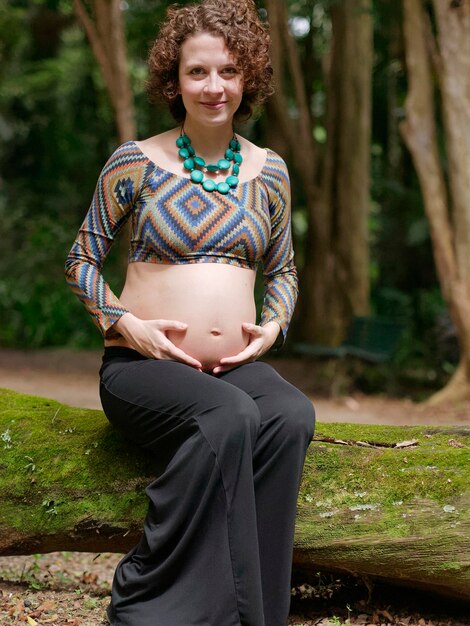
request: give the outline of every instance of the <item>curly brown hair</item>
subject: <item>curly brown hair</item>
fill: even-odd
[[[204,0],[200,3],[181,6],[175,4],[168,9],[166,19],[161,26],[159,34],[150,51],[148,62],[149,66],[149,77],[146,87],[152,102],[163,101],[167,103],[174,118],[179,123],[184,120],[186,112],[178,88],[178,69],[181,46],[186,39],[197,33],[206,32],[223,37],[228,49],[233,56],[243,76],[243,95],[241,103],[235,115],[236,119],[248,119],[252,114],[254,107],[263,103],[274,91],[272,84],[273,72],[269,55],[270,40],[267,28],[260,20],[254,0]]]

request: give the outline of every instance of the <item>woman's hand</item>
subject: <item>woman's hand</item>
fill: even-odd
[[[172,360],[181,362],[196,368],[202,371],[202,364],[198,361],[173,344],[168,338],[166,334],[169,331],[185,332],[187,328],[187,324],[178,321],[172,320],[157,319],[153,320],[143,320],[135,316],[131,313],[126,313],[114,324],[114,328],[125,338],[130,347],[131,347],[143,355],[151,358],[163,360]]]
[[[280,330],[280,326],[275,322],[269,322],[263,326],[243,322],[242,327],[245,332],[249,334],[249,342],[245,349],[236,355],[222,358],[217,366],[213,370],[213,374],[218,374],[243,364],[255,361],[266,352],[275,342]]]

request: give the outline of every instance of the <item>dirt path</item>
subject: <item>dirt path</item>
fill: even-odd
[[[0,354],[0,386],[26,393],[48,397],[75,406],[100,409],[97,373],[100,367],[101,351],[76,351],[59,349],[31,351],[21,351],[1,349]],[[406,399],[396,399],[379,396],[356,395],[331,399],[320,397],[314,394],[314,371],[305,361],[278,358],[270,362],[281,375],[307,394],[315,404],[319,421],[330,422],[334,421],[347,422],[406,425],[425,424],[443,424],[470,425],[470,403],[438,409],[423,406]]]

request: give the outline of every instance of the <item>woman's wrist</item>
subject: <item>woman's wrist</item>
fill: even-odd
[[[124,336],[128,335],[131,328],[135,326],[136,321],[139,319],[130,312],[126,312],[114,323],[113,328],[119,333]]]
[[[269,343],[268,350],[275,343],[281,331],[280,325],[274,321],[270,321],[263,325],[263,328],[267,334],[268,338],[269,338],[268,343]]]

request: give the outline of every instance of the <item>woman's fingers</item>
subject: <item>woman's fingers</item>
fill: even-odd
[[[250,335],[250,340],[248,345],[238,354],[220,359],[219,365],[212,369],[214,374],[219,374],[225,371],[232,369],[237,366],[245,363],[249,363],[254,361],[267,351],[273,342],[270,338],[270,331],[265,327],[250,323],[243,323],[242,325],[244,331]]]
[[[252,360],[253,360],[258,356],[259,346],[255,342],[251,342],[246,348],[236,355],[231,356],[220,359],[220,364],[222,365],[237,364]]]
[[[198,369],[202,369],[202,365],[199,361],[185,353],[185,352],[170,342],[167,352],[167,359],[174,360],[182,362]]]
[[[161,347],[164,351],[165,356],[162,358],[165,358],[182,362],[198,369],[202,369],[202,364],[196,359],[187,354],[180,348],[174,345],[168,338],[165,333],[169,331],[175,331],[182,332],[186,331],[188,326],[186,323],[175,320],[158,319],[153,321],[158,325],[158,330],[164,334],[165,338],[165,342]]]
[[[236,355],[222,358],[217,366],[213,369],[213,373],[216,374],[229,370],[238,365],[255,361],[259,354],[262,343],[255,340],[249,344],[246,348]]]
[[[186,323],[175,320],[160,319],[148,320],[142,320],[132,316],[132,326],[126,329],[125,337],[130,345],[139,352],[145,356],[156,359],[172,360],[179,361],[198,369],[202,369],[201,363],[196,359],[187,354],[180,348],[174,345],[168,337],[166,333],[170,331],[185,332],[188,326]]]
[[[159,330],[166,331],[178,331],[183,332],[188,329],[188,324],[174,320],[159,319],[157,320],[150,320],[156,324]]]
[[[264,332],[263,327],[255,324],[244,322],[242,324],[243,330],[251,335],[258,336],[262,336]]]

